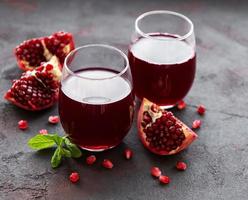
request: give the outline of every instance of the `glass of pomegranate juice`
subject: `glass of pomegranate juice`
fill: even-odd
[[[144,97],[153,102],[165,108],[173,107],[177,102],[183,99],[191,88],[195,76],[196,64],[195,40],[193,24],[190,19],[183,15],[172,11],[164,11],[151,11],[143,14],[138,17],[135,22],[135,32],[132,38],[132,42],[129,48],[128,56],[133,78],[134,86],[134,90],[137,97],[142,100]]]
[[[91,151],[102,151],[116,146],[121,142],[128,132],[132,124],[134,109],[134,99],[131,73],[128,60],[125,54],[117,48],[101,44],[93,44],[80,47],[71,52],[65,59],[61,84],[59,100],[59,113],[62,125],[65,131],[73,142],[82,148]]]

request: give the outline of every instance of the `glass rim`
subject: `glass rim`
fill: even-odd
[[[90,80],[104,80],[111,79],[117,77],[119,77],[125,73],[129,68],[129,62],[127,57],[125,53],[119,49],[113,46],[106,44],[94,43],[96,44],[89,44],[78,47],[71,51],[66,57],[64,61],[64,63],[63,67],[70,75],[75,76],[79,78]],[[122,70],[118,73],[112,76],[104,78],[91,78],[83,76],[73,72],[68,66],[67,64],[68,60],[72,55],[80,50],[87,48],[89,47],[101,47],[105,48],[110,49],[117,52],[123,58],[126,63],[123,70]]]
[[[181,40],[183,40],[187,38],[191,35],[193,34],[194,28],[193,22],[186,16],[180,13],[172,11],[166,10],[153,10],[144,13],[138,16],[135,21],[135,29],[137,33],[146,38],[154,39],[159,40],[166,40],[168,39],[164,38],[163,39],[150,36],[149,34],[145,33],[139,28],[139,24],[140,20],[144,19],[147,15],[148,16],[159,14],[162,14],[173,15],[185,20],[190,26],[190,30],[185,34],[181,36],[178,35],[178,37],[174,39]]]

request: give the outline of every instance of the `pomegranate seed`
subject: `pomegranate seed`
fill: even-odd
[[[204,105],[199,105],[197,109],[198,114],[203,115],[205,113],[206,109]]]
[[[201,120],[194,120],[192,124],[192,128],[195,129],[200,128],[201,124]]]
[[[40,131],[39,129],[39,134],[43,135],[47,135],[48,133],[49,132],[45,129],[41,129]]]
[[[56,124],[60,121],[59,117],[55,115],[56,116],[49,116],[48,121],[52,124]]]
[[[157,178],[161,176],[161,170],[157,167],[152,167],[151,170],[151,175]]]
[[[151,109],[152,111],[156,113],[157,112],[159,111],[159,107],[155,104],[152,104]]]
[[[125,149],[124,154],[125,158],[129,160],[130,159],[132,158],[133,154],[132,150],[130,149]]]
[[[53,65],[49,64],[47,64],[46,67],[46,71],[49,71],[53,69]]]
[[[18,125],[19,129],[24,130],[28,128],[28,122],[25,120],[20,120],[18,123]]]
[[[182,100],[178,102],[177,107],[179,110],[184,110],[182,109],[186,108],[186,103]]]
[[[162,174],[159,178],[160,183],[164,184],[168,184],[170,182],[170,178],[167,176],[163,175]]]
[[[182,171],[186,170],[187,166],[185,162],[179,161],[181,162],[177,162],[176,167],[178,170]]]
[[[91,155],[86,158],[86,163],[89,165],[91,165],[95,163],[96,161],[96,156],[95,155]]]
[[[102,163],[102,165],[104,168],[111,169],[113,168],[113,164],[110,160],[106,159],[104,159]]]
[[[78,173],[76,172],[72,172],[69,178],[72,183],[75,183],[79,181],[80,177]]]

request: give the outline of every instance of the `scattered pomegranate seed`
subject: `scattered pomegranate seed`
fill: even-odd
[[[160,183],[164,184],[168,184],[170,182],[170,178],[167,176],[163,175],[162,174],[159,178]]]
[[[95,163],[96,161],[96,156],[95,155],[91,155],[86,158],[86,163],[89,165],[91,165]]]
[[[18,125],[19,129],[24,130],[28,128],[28,122],[25,120],[20,120],[18,123]]]
[[[75,183],[79,181],[80,177],[78,173],[76,172],[72,172],[69,178],[72,183]]]
[[[45,129],[41,129],[40,131],[39,129],[39,134],[43,135],[47,135],[48,133],[49,132]]]
[[[192,124],[192,128],[195,129],[200,128],[201,124],[201,120],[194,120]]]
[[[198,114],[203,115],[204,115],[204,114],[206,110],[205,106],[203,105],[199,105],[197,109]]]
[[[56,124],[60,121],[59,117],[55,115],[56,116],[49,116],[48,121],[52,124]]]
[[[125,158],[128,160],[132,158],[133,154],[132,150],[130,149],[125,149],[124,154]]]
[[[177,162],[176,167],[178,170],[183,171],[187,169],[187,166],[185,162],[179,161],[181,162]]]
[[[186,108],[186,103],[182,100],[178,102],[177,107],[179,110],[184,110],[182,109]]]
[[[157,178],[161,176],[161,170],[157,167],[152,167],[151,170],[151,175]]]
[[[106,159],[104,159],[102,163],[102,165],[103,167],[108,169],[112,169],[114,165],[113,164],[110,160]]]

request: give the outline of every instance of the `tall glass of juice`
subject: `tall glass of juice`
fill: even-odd
[[[135,22],[135,32],[132,38],[132,42],[129,48],[128,56],[133,77],[135,94],[140,99],[146,98],[151,101],[166,108],[173,107],[176,103],[184,98],[189,91],[192,85],[195,76],[196,66],[195,39],[193,24],[190,19],[183,15],[172,11],[159,10],[157,11],[151,11],[143,14],[138,17]]]
[[[114,147],[120,143],[129,131],[132,123],[134,110],[134,99],[132,78],[128,60],[125,54],[117,48],[108,45],[98,44],[93,44],[80,47],[71,52],[66,58],[64,64],[59,99],[59,113],[62,125],[65,131],[73,142],[82,148],[91,151],[102,151]]]

